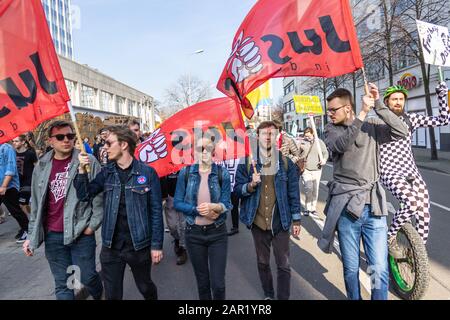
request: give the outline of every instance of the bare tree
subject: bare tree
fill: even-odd
[[[448,1],[436,0],[403,0],[402,14],[395,21],[395,27],[401,35],[402,38],[405,39],[409,54],[413,55],[419,61],[424,85],[427,115],[432,116],[432,108],[430,92],[430,66],[425,63],[422,47],[417,30],[416,20],[419,20],[439,25],[447,25],[450,17],[450,11],[448,5]],[[429,128],[431,148],[431,160],[437,160],[438,157],[436,145],[434,128]]]
[[[272,114],[272,119],[281,123],[284,123],[283,117],[284,113],[283,106],[283,98],[281,95],[276,102],[271,110]]]
[[[188,75],[183,75],[178,78],[177,82],[170,87],[166,91],[165,111],[172,114],[178,111],[187,107],[206,100],[210,98],[211,93],[210,86],[206,83],[202,81],[197,77]]]

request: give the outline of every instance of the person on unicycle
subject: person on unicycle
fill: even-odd
[[[425,244],[428,240],[430,220],[430,200],[427,187],[416,165],[411,145],[412,135],[417,128],[422,128],[443,126],[449,123],[448,105],[446,100],[448,89],[445,82],[441,82],[436,88],[439,107],[439,116],[427,116],[412,112],[405,112],[405,106],[408,92],[404,87],[397,85],[388,87],[384,95],[384,103],[394,113],[409,127],[409,133],[407,138],[388,141],[381,145],[380,155],[381,167],[381,180],[383,184],[396,198],[400,204],[400,209],[396,211],[388,233],[388,249],[391,256],[396,259],[400,259],[404,254],[403,250],[398,244],[396,240],[397,233],[407,221],[414,215],[416,219],[416,229]]]

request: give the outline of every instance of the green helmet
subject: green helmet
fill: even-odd
[[[403,93],[405,96],[406,99],[408,96],[408,92],[406,88],[400,85],[393,85],[395,86],[388,87],[385,92],[384,95],[383,100],[389,97],[391,94],[399,92]]]

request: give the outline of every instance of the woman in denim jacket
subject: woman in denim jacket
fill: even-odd
[[[227,231],[225,222],[227,213],[232,207],[230,198],[231,194],[231,183],[228,171],[212,162],[215,147],[211,139],[203,138],[196,142],[195,152],[196,156],[196,164],[183,168],[179,173],[174,200],[174,206],[177,211],[183,212],[186,218],[186,229],[185,238],[187,250],[196,276],[200,300],[225,300],[225,272],[227,256]]]

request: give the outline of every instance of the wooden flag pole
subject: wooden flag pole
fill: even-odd
[[[438,67],[439,81],[439,82],[443,82],[444,80],[442,69],[443,68],[439,65],[440,66],[436,66]],[[437,55],[437,50],[435,50],[434,57],[434,63],[432,64],[436,65]]]
[[[70,113],[71,118],[73,123],[76,135],[80,145],[81,152],[82,154],[86,154],[86,151],[84,146],[83,141],[81,137],[77,123],[76,118],[71,101],[68,101],[68,105]],[[90,171],[90,166],[88,165],[85,166],[85,170],[88,174]]]
[[[310,124],[313,131],[313,145],[316,144],[316,148],[318,152],[320,162],[323,163],[324,161],[323,155],[318,136],[313,115],[309,114]],[[318,143],[315,143],[316,142]]]
[[[365,72],[365,68],[363,67],[362,66],[362,71],[364,82],[364,86],[365,94],[368,95],[370,94],[368,83],[367,77]]]

